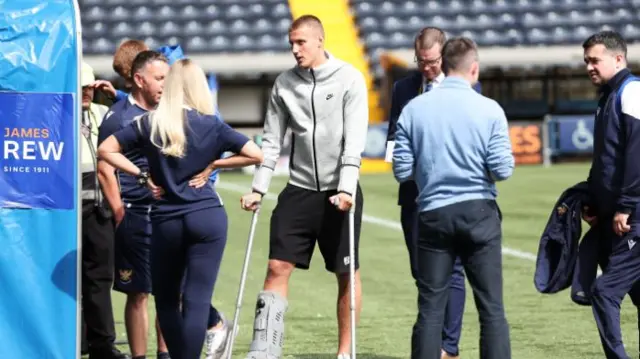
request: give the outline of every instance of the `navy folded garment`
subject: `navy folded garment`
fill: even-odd
[[[577,184],[565,190],[557,201],[541,236],[538,249],[534,279],[534,284],[539,293],[556,293],[565,289],[571,285],[578,256],[579,243],[582,233],[581,221],[582,205],[588,199],[588,190],[586,181]]]

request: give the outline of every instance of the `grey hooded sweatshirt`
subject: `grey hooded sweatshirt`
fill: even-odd
[[[296,66],[280,74],[273,85],[268,105],[262,141],[264,160],[254,175],[252,187],[255,192],[266,194],[276,165],[287,128],[291,129],[293,136],[291,146],[289,184],[313,191],[337,190],[354,196],[357,188],[361,159],[361,155],[364,150],[368,127],[368,94],[365,79],[361,72],[351,65],[326,53],[329,61],[314,69],[304,69]]]

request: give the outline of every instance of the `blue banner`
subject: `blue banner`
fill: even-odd
[[[0,147],[2,151],[2,161],[0,181],[0,207],[44,208],[51,209],[74,209],[74,197],[69,195],[73,190],[74,177],[73,144],[74,99],[71,94],[22,93],[4,92],[0,94],[0,116],[2,128],[2,137],[0,137]]]
[[[79,357],[78,325],[79,299],[78,267],[79,261],[78,163],[79,73],[79,42],[76,35],[79,27],[76,18],[77,4],[72,0],[0,0],[0,91],[2,98],[0,103],[3,157],[0,188],[3,198],[0,207],[0,279],[0,358],[32,358],[67,359]],[[4,208],[7,196],[12,201],[31,208]],[[4,172],[5,165],[12,168],[29,167],[31,172]]]
[[[594,115],[551,115],[551,132],[555,132],[555,143],[552,145],[559,154],[572,154],[591,153],[593,146]]]

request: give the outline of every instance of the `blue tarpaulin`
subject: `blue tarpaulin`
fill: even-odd
[[[78,229],[78,166],[79,70],[78,25],[76,18],[77,4],[72,0],[0,0],[0,123],[2,130],[2,156],[0,160],[0,290],[0,358],[70,359],[78,357]]]

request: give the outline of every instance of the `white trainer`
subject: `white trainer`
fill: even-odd
[[[231,323],[226,320],[224,316],[220,312],[221,320],[224,322],[221,328],[207,330],[205,338],[205,359],[221,359],[224,357],[224,353],[226,353],[226,347],[227,341],[231,331],[232,327]]]

